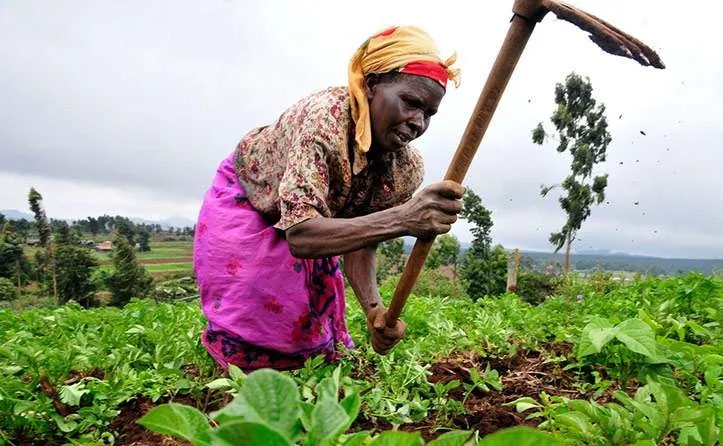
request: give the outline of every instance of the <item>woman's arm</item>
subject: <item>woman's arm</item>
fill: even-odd
[[[383,305],[377,286],[376,279],[376,245],[347,253],[344,257],[344,272],[365,314],[369,314],[370,310]]]
[[[431,184],[402,205],[364,216],[347,219],[316,217],[295,225],[286,230],[286,236],[293,256],[302,258],[322,257],[349,253],[365,247],[374,246],[382,241],[407,235],[423,239],[430,239],[437,235],[448,233],[462,207],[460,199],[464,192],[464,187],[450,180]]]

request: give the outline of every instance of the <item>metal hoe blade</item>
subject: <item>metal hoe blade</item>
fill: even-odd
[[[611,54],[634,59],[644,66],[652,66],[663,70],[665,66],[657,53],[644,43],[632,36],[622,31],[603,20],[595,16],[570,5],[552,0],[542,0],[543,7],[552,12],[560,19],[572,23],[581,29],[590,33],[589,38],[603,50]]]

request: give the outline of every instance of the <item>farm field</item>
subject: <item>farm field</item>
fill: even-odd
[[[198,340],[204,321],[197,303],[135,301],[121,309],[107,307],[85,310],[75,305],[22,311],[0,310],[0,443],[50,445],[71,444],[162,445],[294,444],[433,444],[460,444],[711,445],[720,442],[723,413],[723,348],[720,323],[723,304],[723,282],[717,277],[692,274],[684,277],[638,279],[628,285],[592,278],[566,285],[558,295],[535,307],[510,294],[476,301],[447,293],[443,283],[411,298],[403,317],[408,324],[406,338],[387,356],[376,355],[369,346],[362,312],[349,295],[348,324],[358,347],[345,352],[340,362],[327,365],[318,357],[300,371],[279,373],[267,371],[244,375],[234,369],[229,377],[213,364]],[[394,288],[391,280],[381,289],[387,300]],[[135,422],[145,414],[142,423],[167,436],[151,432]]]

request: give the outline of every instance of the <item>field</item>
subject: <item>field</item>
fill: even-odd
[[[147,252],[138,252],[137,257],[139,261],[148,271],[153,277],[158,278],[162,276],[173,275],[188,275],[192,274],[192,241],[159,241],[151,242],[151,251]],[[111,266],[111,258],[109,253],[98,252],[96,254],[102,269],[110,270]]]
[[[191,439],[198,445],[263,444],[291,444],[289,439],[312,444],[421,444],[448,433],[434,444],[478,444],[711,445],[720,442],[723,413],[723,348],[720,323],[723,304],[722,279],[693,274],[665,279],[640,279],[625,285],[595,278],[570,283],[556,296],[535,307],[510,294],[476,301],[450,294],[448,284],[436,283],[411,299],[403,317],[408,323],[406,338],[387,356],[376,355],[369,346],[362,312],[349,295],[348,324],[358,347],[345,352],[340,362],[329,365],[315,358],[301,371],[226,375],[212,363],[198,340],[204,321],[196,303],[158,303],[142,299],[122,308],[82,309],[76,306],[0,312],[0,444],[53,444],[180,445]],[[153,433],[135,422],[154,408],[141,422],[175,438]],[[387,300],[393,288],[392,280],[382,288]],[[535,430],[507,431],[517,425]],[[202,413],[215,418],[211,425]]]

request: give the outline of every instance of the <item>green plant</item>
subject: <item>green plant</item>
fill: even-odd
[[[0,301],[9,301],[14,299],[17,297],[17,293],[16,288],[12,281],[6,278],[0,277]]]
[[[138,263],[136,257],[134,250],[129,243],[125,236],[119,234],[114,240],[114,250],[112,258],[113,262],[114,270],[108,278],[108,288],[112,293],[111,304],[117,306],[122,306],[126,304],[134,297],[145,297],[150,290],[152,279],[143,266]]]
[[[207,417],[202,413],[190,407],[176,404],[168,404],[157,407],[140,419],[138,423],[154,431],[190,441],[195,445],[208,446],[246,444],[291,445],[297,443],[312,445],[356,444],[370,436],[369,431],[349,435],[345,434],[358,415],[361,401],[357,392],[344,393],[344,397],[339,401],[340,385],[340,369],[337,368],[332,375],[321,380],[315,387],[315,402],[302,401],[298,388],[293,379],[274,370],[265,369],[254,372],[244,379],[242,387],[230,404],[210,416],[217,426],[212,428]],[[375,438],[371,444],[423,444],[418,435],[396,432],[387,432]],[[471,432],[452,432],[436,443],[452,445],[462,445],[472,436]]]

